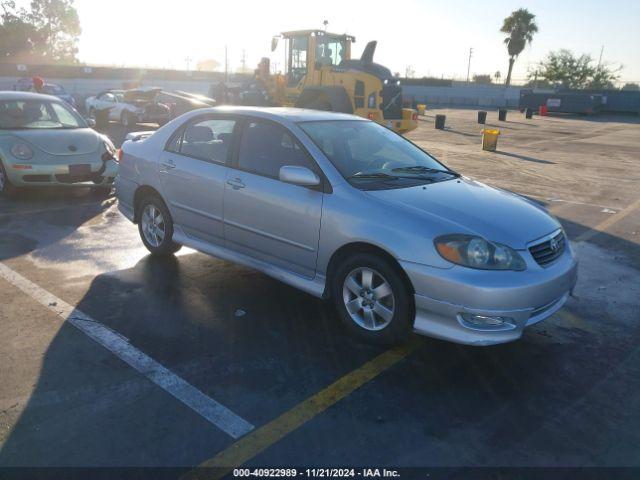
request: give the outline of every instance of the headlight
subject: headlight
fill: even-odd
[[[27,144],[23,143],[17,143],[12,146],[10,150],[13,156],[21,160],[28,160],[32,158],[34,153],[32,149]]]
[[[514,270],[521,271],[526,269],[526,264],[517,251],[505,245],[488,241],[480,237],[461,234],[453,234],[439,237],[434,240],[435,247],[440,255],[447,260],[453,263],[471,268],[493,270]]]

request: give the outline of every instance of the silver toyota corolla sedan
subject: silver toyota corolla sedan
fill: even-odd
[[[331,298],[346,328],[371,341],[392,342],[401,339],[410,331],[464,344],[490,345],[519,339],[526,327],[547,318],[563,306],[576,282],[577,262],[560,224],[540,206],[512,193],[484,185],[451,170],[411,142],[376,123],[351,115],[298,109],[223,107],[197,110],[181,116],[149,136],[124,143],[116,185],[120,211],[138,226],[142,242],[152,254],[165,255],[175,252],[182,245],[253,268],[318,297]]]

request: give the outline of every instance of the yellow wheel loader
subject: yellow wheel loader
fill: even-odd
[[[372,61],[377,42],[373,41],[367,44],[360,59],[351,59],[351,44],[356,41],[353,36],[328,33],[320,29],[285,32],[273,38],[272,51],[276,50],[280,38],[285,42],[285,65],[284,74],[271,75],[269,58],[263,58],[256,72],[257,77],[272,104],[282,106],[290,106],[355,114],[375,121],[399,133],[405,133],[417,128],[417,111],[403,107],[401,82],[392,75],[389,69]]]

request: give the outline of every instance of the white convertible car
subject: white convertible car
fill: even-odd
[[[121,92],[116,90],[103,92],[95,97],[87,98],[87,113],[98,121],[116,121],[127,127],[140,123],[155,123],[162,125],[171,119],[171,112],[169,107],[162,103],[158,102],[157,97],[162,89],[155,87],[142,87]],[[105,116],[101,116],[101,112],[107,112]]]

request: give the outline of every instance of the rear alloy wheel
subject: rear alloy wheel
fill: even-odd
[[[142,200],[140,204],[140,216],[138,224],[140,236],[146,248],[154,255],[169,255],[178,251],[182,246],[172,241],[173,231],[173,224],[169,213],[164,203],[155,196],[150,196]]]
[[[394,266],[384,259],[370,254],[358,254],[342,262],[334,278],[332,288],[332,297],[343,322],[350,330],[366,340],[381,343],[393,343],[405,338],[410,331],[411,321],[410,295],[401,277]]]
[[[10,196],[16,193],[16,187],[12,185],[7,175],[3,165],[0,160],[0,196]]]

